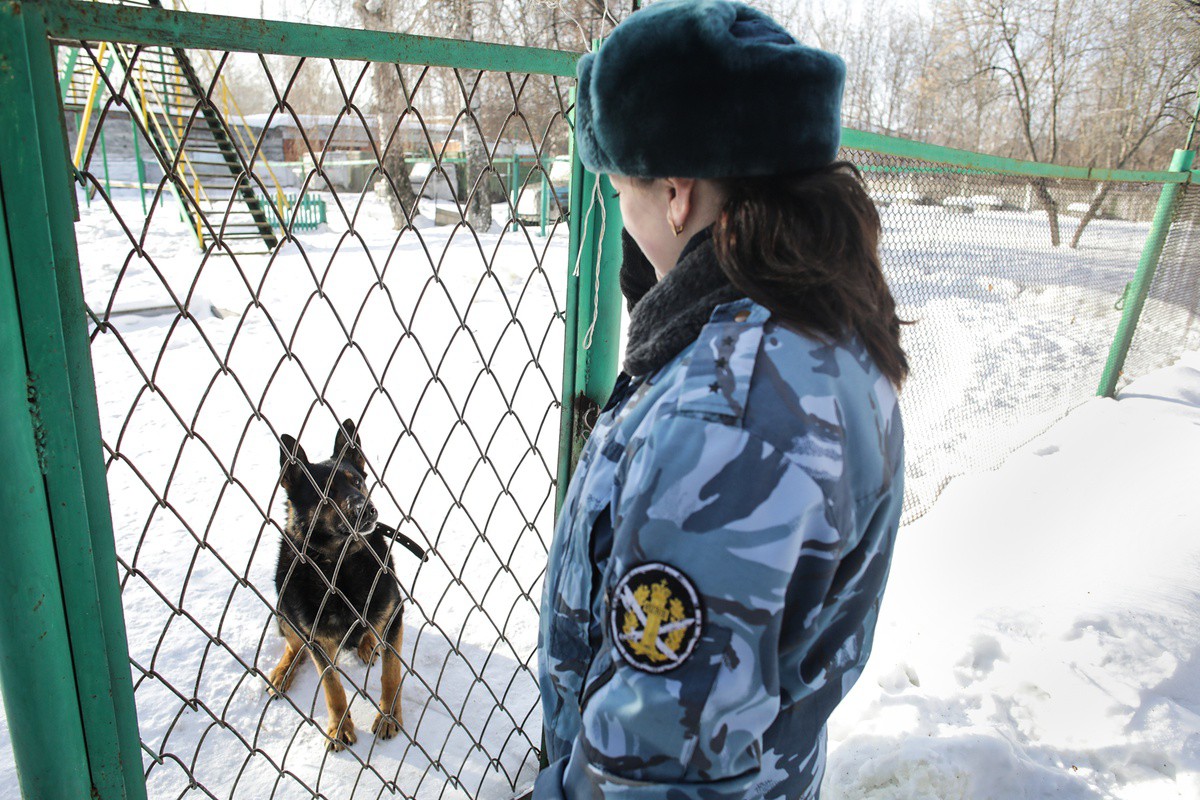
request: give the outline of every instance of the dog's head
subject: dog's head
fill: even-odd
[[[316,463],[309,461],[303,449],[294,437],[284,433],[280,452],[281,481],[293,514],[300,518],[307,527],[318,527],[330,532],[346,536],[372,533],[378,519],[377,508],[370,502],[366,484],[365,459],[361,450],[359,437],[351,420],[344,420],[335,437],[333,454],[330,459]]]

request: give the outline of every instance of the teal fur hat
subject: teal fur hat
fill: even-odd
[[[845,63],[835,54],[804,46],[769,16],[741,3],[728,0],[662,0],[634,13],[616,27],[597,52],[584,55],[579,62],[576,115],[577,144],[582,162],[592,171],[640,177],[724,178],[801,172],[825,166],[836,158],[841,132],[840,110],[845,77]]]

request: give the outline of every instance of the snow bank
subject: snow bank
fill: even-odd
[[[871,662],[861,680],[830,722],[831,753],[824,796],[828,800],[1013,800],[1017,798],[1196,798],[1200,794],[1200,493],[1200,354],[1192,353],[1175,366],[1134,381],[1117,400],[1094,399],[1014,455],[997,472],[958,479],[949,486],[930,513],[901,532]]]

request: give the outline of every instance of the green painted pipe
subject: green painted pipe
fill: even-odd
[[[133,113],[130,110],[130,119],[138,182],[140,200],[144,217],[148,214],[145,192],[146,176],[145,168],[140,155],[139,133]]]
[[[580,348],[577,352],[577,373],[583,377],[583,394],[600,407],[607,402],[616,377],[621,317],[621,296],[619,283],[622,219],[618,202],[608,177],[589,174],[584,187],[600,185],[588,193],[595,203],[589,222],[588,241],[592,249],[584,256],[588,269],[581,268],[580,324],[581,328]]]
[[[91,795],[88,762],[49,511],[41,465],[41,444],[29,401],[24,335],[17,307],[12,238],[22,234],[21,220],[10,220],[10,205],[4,198],[18,198],[12,209],[24,204],[24,190],[38,177],[20,169],[24,156],[9,149],[29,86],[24,33],[19,6],[0,5],[0,51],[5,54],[6,68],[0,71],[0,161],[6,169],[0,169],[0,444],[6,459],[5,478],[0,483],[0,503],[8,519],[0,529],[0,593],[0,680],[21,793],[24,798],[82,798]]]
[[[103,800],[140,800],[145,797],[141,758],[100,439],[99,420],[74,232],[73,189],[52,64],[40,3],[8,3],[1,14],[7,69],[0,71],[6,82],[0,114],[0,180],[5,198],[20,196],[21,203],[6,205],[12,277],[27,366],[37,397],[40,455],[77,697],[75,712],[81,719],[91,797]],[[60,770],[73,769],[60,751],[42,753]]]
[[[549,183],[545,169],[544,167],[540,176],[540,182],[541,190],[539,196],[539,221],[540,235],[544,238],[546,234],[548,210],[549,199],[548,195],[549,189]]]
[[[599,409],[607,402],[616,377],[621,323],[621,295],[619,285],[622,220],[618,201],[607,177],[594,175],[583,168],[572,140],[571,159],[569,246],[563,388],[563,411],[561,420],[556,511],[561,508],[568,482]]]
[[[1135,276],[1127,293],[1128,297],[1109,354],[1097,391],[1098,396],[1112,397],[1123,369],[1130,345],[1148,294],[1182,191],[1180,183],[1168,183],[1163,186],[1151,227],[1144,245]],[[1195,154],[1192,150],[1176,150],[1171,165],[1172,171],[1188,176]]]
[[[577,381],[575,355],[579,337],[578,328],[579,280],[574,274],[574,267],[583,241],[582,222],[584,203],[582,188],[584,170],[572,135],[569,145],[571,164],[569,196],[568,253],[566,292],[564,311],[564,337],[559,439],[556,481],[555,517],[556,521],[565,497],[573,465],[571,456],[574,426],[576,386]],[[575,87],[570,89],[571,129],[574,125]]]
[[[519,225],[517,209],[520,187],[520,177],[519,156],[514,152],[511,157],[509,167],[509,182],[513,215],[511,231],[516,233],[519,229]]]
[[[429,65],[502,72],[547,74],[573,78],[580,53],[445,39],[415,35],[174,11],[157,8],[65,0],[46,5],[46,17],[52,36],[72,41],[103,41],[195,49],[229,50],[309,57]]]
[[[1176,183],[1186,183],[1189,177],[1187,172],[1169,171],[1164,172],[1121,170],[1079,167],[1027,161],[978,153],[843,127],[841,141],[843,148],[866,150],[883,154],[928,161],[974,170],[1023,176],[1096,181]]]
[[[104,180],[105,193],[111,198],[111,186],[109,164],[106,148],[106,139],[104,126],[102,124],[99,129],[99,134]]]
[[[24,798],[86,798],[91,794],[88,765],[49,514],[24,376],[28,373],[14,293],[14,284],[3,196],[0,192],[0,446],[5,454],[5,478],[0,483],[0,507],[5,509],[6,521],[0,530],[0,596],[0,679],[21,793]],[[7,105],[8,81],[0,76],[0,106]]]
[[[60,96],[66,101],[69,91],[70,85],[72,81],[79,52],[79,47],[72,47],[69,52],[64,70],[60,80]]]

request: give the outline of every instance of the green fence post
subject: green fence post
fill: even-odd
[[[513,211],[512,232],[518,232],[519,226],[517,208],[518,198],[520,187],[520,178],[519,157],[514,148],[514,152],[510,160],[509,167],[509,185]]]
[[[145,193],[146,174],[144,164],[141,159],[139,139],[140,135],[137,126],[132,109],[129,114],[132,132],[133,144],[140,200],[144,216],[148,214]]]
[[[86,206],[90,209],[91,194],[90,187],[85,186],[84,194]],[[75,127],[78,135],[78,131],[80,130],[81,118],[81,114],[75,113]]]
[[[66,101],[73,78],[79,51],[79,47],[71,47],[68,55],[66,64],[60,79],[60,94],[64,101]]]
[[[0,528],[0,592],[5,600],[0,605],[0,679],[22,797],[28,798],[87,798],[90,786],[79,699],[77,695],[43,477],[39,466],[34,420],[31,416],[24,376],[28,375],[16,305],[4,196],[0,190],[0,446],[5,454],[5,477],[0,482],[0,506],[5,509],[6,521]],[[7,78],[0,73],[0,105],[10,96]],[[5,47],[9,25],[6,14],[3,22]]]
[[[544,167],[540,176],[540,183],[541,189],[539,197],[539,215],[540,235],[544,238],[546,234],[547,219],[549,198],[550,184]]]
[[[1163,186],[1150,230],[1146,239],[1135,275],[1127,293],[1127,299],[1097,391],[1098,396],[1110,397],[1114,395],[1117,382],[1122,372],[1129,348],[1152,282],[1183,187],[1181,183],[1168,183]],[[1190,169],[1195,155],[1193,150],[1176,150],[1171,165],[1171,171],[1187,173]]]
[[[616,374],[621,320],[621,297],[619,285],[622,221],[618,202],[607,178],[589,172],[582,166],[572,140],[571,159],[569,248],[563,381],[556,512],[561,506],[571,474],[596,417],[610,395]]]
[[[104,127],[101,125],[99,128],[100,145],[104,177],[104,187],[106,193],[111,199],[112,195],[109,165],[106,148],[106,139]]]
[[[17,319],[22,334],[31,403],[38,422],[37,439],[47,507],[44,521],[52,533],[76,695],[75,715],[81,720],[90,794],[60,793],[57,789],[35,796],[143,800],[145,788],[121,602],[84,303],[73,225],[76,215],[69,158],[61,124],[57,82],[41,3],[12,1],[0,4],[0,51],[4,54],[0,77],[0,193],[5,199],[5,225]],[[18,763],[19,770],[37,775],[52,769],[62,774],[77,766],[70,751],[59,747]],[[49,704],[63,701],[59,698],[37,698]],[[10,724],[27,724],[10,716]]]

